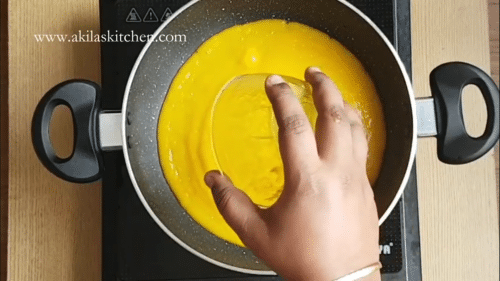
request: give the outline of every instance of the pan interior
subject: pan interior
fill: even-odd
[[[130,160],[129,167],[131,176],[140,197],[160,226],[173,238],[190,251],[211,262],[229,269],[246,273],[263,274],[272,274],[268,267],[257,258],[248,250],[226,242],[211,234],[193,220],[179,204],[170,189],[162,171],[158,155],[157,128],[160,112],[170,86],[175,76],[184,63],[198,48],[204,41],[216,34],[232,26],[264,19],[281,19],[302,23],[324,32],[344,45],[362,62],[375,84],[384,108],[387,130],[387,146],[384,163],[379,179],[374,188],[379,215],[384,215],[400,190],[405,175],[409,168],[414,133],[411,97],[401,68],[393,54],[379,33],[354,11],[340,1],[300,1],[296,0],[278,1],[265,1],[204,0],[191,2],[190,6],[161,27],[157,36],[165,36],[175,34],[182,34],[186,36],[186,42],[155,42],[147,45],[132,73],[129,83],[125,108],[125,131],[127,142],[125,152]]]

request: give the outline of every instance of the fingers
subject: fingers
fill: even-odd
[[[367,159],[368,155],[368,142],[366,136],[362,119],[360,113],[347,103],[345,105],[345,111],[346,115],[350,122],[351,127],[352,143],[352,147],[354,156],[358,161],[366,166]]]
[[[316,108],[318,112],[318,118],[316,126],[316,139],[318,153],[320,158],[326,161],[333,161],[337,156],[337,159],[342,159],[346,152],[352,151],[352,139],[350,123],[346,115],[343,97],[334,82],[317,68],[310,68],[306,70],[305,77],[308,82],[313,86],[313,96]]]
[[[302,168],[307,161],[314,161],[317,156],[316,142],[313,130],[299,100],[297,99],[289,85],[278,75],[269,76],[266,82],[266,92],[272,104],[273,108],[279,128],[279,136],[281,153],[284,164],[286,170],[291,169],[293,170]]]
[[[248,247],[253,248],[257,242],[265,238],[265,225],[259,213],[259,209],[244,192],[235,187],[229,178],[217,171],[213,171],[205,174],[205,182],[211,189],[216,204],[221,214],[232,229],[237,233],[240,238]]]

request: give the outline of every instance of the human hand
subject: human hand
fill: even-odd
[[[289,280],[334,280],[378,262],[379,258],[379,233],[378,216],[373,192],[368,179],[366,169],[368,146],[361,117],[352,107],[345,103],[340,92],[332,80],[316,68],[309,68],[304,77],[313,87],[314,102],[318,112],[318,117],[315,134],[301,105],[286,82],[279,76],[270,76],[266,82],[266,91],[271,102],[278,122],[280,147],[285,173],[285,187],[277,203],[268,209],[262,209],[255,205],[245,193],[234,187],[230,179],[217,172],[206,173],[205,182],[210,187],[219,210],[227,222],[239,236],[245,245],[278,274]],[[362,280],[381,280],[380,271],[375,274]]]

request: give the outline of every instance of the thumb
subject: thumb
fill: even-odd
[[[259,241],[259,237],[265,232],[264,230],[265,224],[260,215],[260,210],[244,192],[234,186],[231,180],[226,176],[217,171],[213,171],[205,174],[205,182],[211,189],[216,204],[221,214],[229,225],[238,235],[243,242],[250,248],[254,242]]]

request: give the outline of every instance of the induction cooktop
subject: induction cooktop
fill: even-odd
[[[140,201],[130,180],[124,161],[122,152],[104,152],[105,173],[103,180],[103,252],[103,281],[223,280],[281,280],[280,276],[253,276],[226,270],[209,263],[191,254],[171,239],[152,219]],[[421,263],[416,174],[415,167],[404,194],[396,208],[380,229],[380,258],[383,265],[382,280],[421,280]],[[101,34],[153,34],[156,29],[177,10],[189,1],[185,0],[100,0]],[[410,74],[411,68],[410,0],[348,0],[373,20],[394,45]],[[102,109],[107,110],[120,110],[128,78],[137,57],[146,43],[142,42],[126,43],[107,42],[102,44]]]

